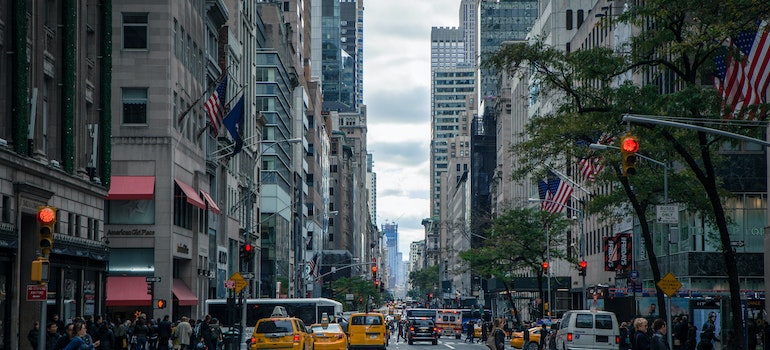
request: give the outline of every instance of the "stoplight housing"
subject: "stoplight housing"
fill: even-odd
[[[39,242],[39,246],[42,257],[49,257],[53,245],[54,235],[54,225],[56,222],[56,208],[51,206],[40,206],[36,216],[38,224]]]
[[[621,142],[620,147],[622,159],[622,176],[627,176],[636,174],[637,153],[639,149],[639,142],[637,137],[629,133],[621,138]]]
[[[166,307],[166,300],[164,299],[158,299],[155,304],[156,308],[159,309],[165,309]]]
[[[149,295],[153,295],[154,293],[154,283],[150,282],[148,282],[147,285],[147,294]]]
[[[244,260],[248,260],[247,261],[252,259],[254,253],[254,249],[255,249],[253,245],[249,243],[245,244],[241,247],[241,256]]]
[[[372,275],[372,280],[377,280],[377,266],[373,266],[371,267]]]
[[[31,281],[41,283],[47,282],[49,278],[49,261],[46,259],[39,258],[36,260],[32,261],[31,277]]]
[[[548,273],[549,263],[548,261],[543,261],[541,265],[542,269],[543,269],[543,273],[546,274]]]
[[[581,260],[579,263],[579,275],[582,276],[586,276],[587,263],[585,260]]]

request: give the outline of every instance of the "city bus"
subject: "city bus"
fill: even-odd
[[[245,327],[253,327],[259,319],[270,317],[275,306],[283,306],[289,316],[302,319],[307,326],[316,323],[321,323],[321,317],[325,313],[332,322],[342,315],[343,309],[342,304],[334,300],[323,298],[291,298],[285,299],[261,298],[259,299],[246,299],[247,309]],[[209,315],[213,318],[217,318],[223,327],[229,327],[240,322],[241,314],[236,311],[235,321],[231,321],[227,303],[227,299],[207,299],[205,302],[205,313]]]

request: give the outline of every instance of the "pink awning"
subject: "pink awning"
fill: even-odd
[[[147,292],[147,288],[146,277],[108,276],[106,290],[106,306],[152,306],[152,297]]]
[[[181,306],[189,306],[198,304],[198,299],[188,286],[180,279],[174,279],[172,286],[172,291],[174,295],[178,300],[178,304]]]
[[[111,176],[110,181],[110,188],[106,200],[149,200],[153,199],[155,178],[154,176]]]
[[[204,200],[208,203],[209,207],[210,210],[216,214],[221,214],[221,210],[220,209],[216,204],[212,197],[206,192],[204,191],[200,191],[203,196]]]
[[[184,193],[187,198],[187,202],[199,208],[204,209],[206,208],[206,206],[202,199],[198,195],[197,193],[192,187],[177,179],[174,179],[176,183]]]

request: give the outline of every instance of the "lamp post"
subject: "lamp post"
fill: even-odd
[[[638,153],[635,155],[663,167],[664,171],[664,204],[668,204],[668,166],[666,162],[662,162],[648,157]],[[670,249],[671,240],[670,233],[670,228],[668,223],[665,223],[667,236],[666,245],[666,262],[669,272],[671,272]],[[589,149],[599,150],[614,149],[618,150],[621,148],[614,146],[594,143],[589,145]],[[667,314],[666,325],[671,329],[671,303],[670,297],[666,296],[667,309],[666,316]],[[668,343],[672,345],[672,331],[667,332]]]
[[[585,236],[584,211],[571,206],[546,199],[533,198],[529,198],[528,201],[533,202],[548,202],[560,205],[579,214],[579,219],[581,234],[581,261],[585,261],[586,255],[586,238]],[[581,295],[581,304],[584,304],[586,296],[586,274],[583,274],[582,278]],[[550,283],[550,268],[548,271],[548,283],[549,293],[548,297],[550,302],[551,295],[550,294],[551,290]],[[550,244],[550,236],[549,231],[546,227],[547,243]],[[548,245],[547,249],[548,257],[547,259],[550,261],[550,248]]]

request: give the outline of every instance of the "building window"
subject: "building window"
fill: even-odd
[[[147,88],[123,88],[122,91],[123,119],[124,124],[147,124]]]
[[[573,11],[571,10],[566,10],[566,29],[568,30],[572,30],[573,28]]]
[[[123,49],[148,49],[148,17],[147,13],[123,13]]]
[[[584,18],[584,11],[582,10],[578,10],[577,13],[577,28],[580,28],[583,22]]]

